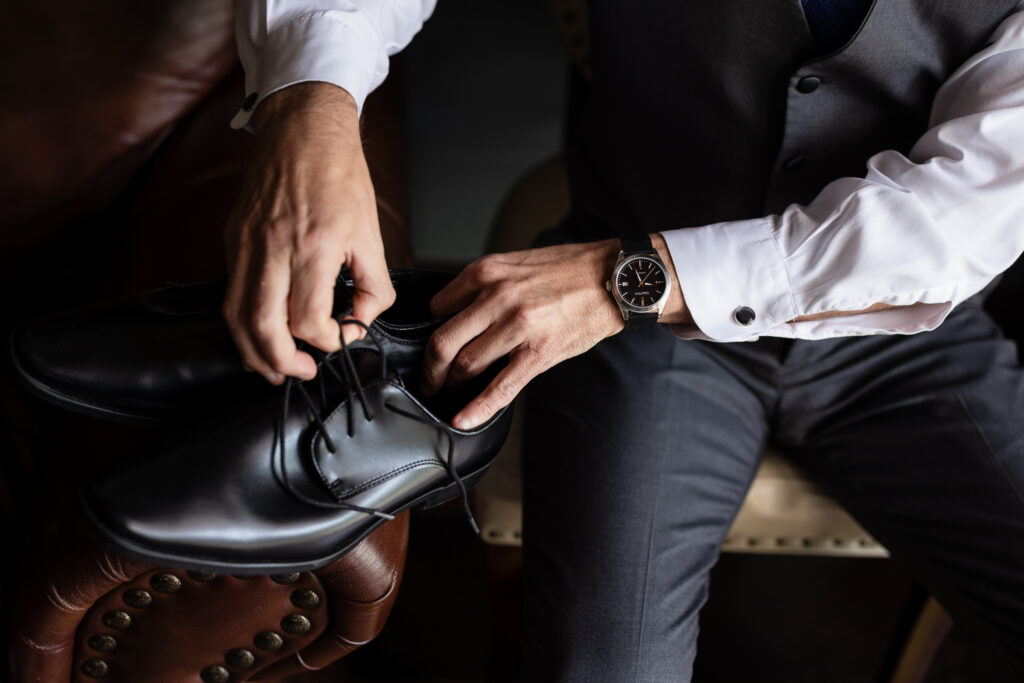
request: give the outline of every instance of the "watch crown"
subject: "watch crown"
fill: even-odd
[[[610,292],[611,290],[611,282],[610,280],[606,280],[605,285],[606,290]]]

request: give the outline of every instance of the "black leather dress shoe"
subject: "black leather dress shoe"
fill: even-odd
[[[271,387],[260,375],[245,372],[220,311],[225,292],[224,281],[192,285],[172,286],[51,315],[18,325],[11,337],[12,360],[23,385],[40,398],[59,407],[106,419],[128,422],[168,422],[208,413],[212,408],[255,393],[267,392]],[[419,363],[425,343],[440,321],[430,319],[429,299],[453,279],[450,273],[412,269],[390,270],[397,295],[396,303],[372,325],[393,362],[401,371]],[[339,280],[336,314],[350,308],[345,280]]]
[[[117,468],[88,487],[81,495],[86,517],[103,541],[117,551],[162,566],[241,574],[263,574],[310,570],[330,563],[390,516],[415,505],[432,506],[462,494],[485,474],[508,432],[511,414],[507,408],[477,430],[460,431],[447,422],[466,396],[450,397],[450,406],[422,401],[406,388],[400,376],[383,365],[379,354],[365,349],[329,355],[321,360],[318,379],[302,382],[293,379],[252,404],[234,406],[229,416],[210,420],[203,426],[192,425],[166,444]],[[466,388],[467,397],[480,389],[479,385]]]

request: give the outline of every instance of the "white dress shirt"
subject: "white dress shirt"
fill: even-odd
[[[884,333],[913,333],[936,328],[955,306],[982,289],[1024,252],[1024,0],[997,29],[986,47],[960,67],[937,92],[927,130],[907,156],[888,149],[868,159],[865,178],[840,178],[829,184],[808,206],[793,204],[780,215],[663,231],[684,296],[698,329],[675,327],[678,337],[742,342],[763,335],[809,339]],[[388,58],[407,44],[433,11],[436,0],[238,0],[237,37],[248,93],[257,93],[256,103],[278,89],[303,81],[326,81],[348,90],[359,106],[387,74]],[[791,323],[797,317],[832,311],[861,311],[881,302],[898,308]],[[747,327],[736,321],[733,311],[743,306],[753,309],[757,318]],[[246,126],[252,106],[237,115],[232,126]]]

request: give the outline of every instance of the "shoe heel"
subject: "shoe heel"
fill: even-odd
[[[423,510],[436,507],[456,498],[460,497],[461,493],[458,483],[454,482],[425,498],[421,506]],[[462,479],[467,491],[472,490],[482,479],[491,465],[489,465],[467,476]]]

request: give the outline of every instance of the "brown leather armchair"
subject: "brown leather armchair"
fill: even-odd
[[[233,39],[233,0],[181,0],[158,3],[115,1],[100,4],[44,0],[7,7],[0,29],[0,292],[0,331],[6,336],[14,322],[96,299],[163,285],[223,276],[222,233],[248,159],[252,135],[227,128],[244,94]],[[5,553],[0,577],[8,647],[6,673],[14,683],[100,680],[146,682],[323,680],[328,665],[379,634],[394,602],[404,566],[408,529],[407,514],[385,525],[330,567],[296,576],[242,578],[202,575],[141,564],[104,551],[80,524],[73,501],[80,482],[119,457],[144,457],[149,432],[60,414],[16,390],[8,363],[0,366],[0,495]],[[364,110],[364,135],[390,265],[411,265],[411,248],[407,230],[399,93],[394,85],[372,95]]]
[[[158,568],[123,558],[94,546],[60,562],[47,562],[23,587],[12,621],[11,672],[15,682],[49,682],[101,680],[114,682],[165,683],[287,680],[294,674],[323,669],[376,636],[386,621],[400,584],[408,532],[408,514],[404,514],[391,523],[382,526],[344,557],[319,571],[262,577],[234,577]],[[326,675],[303,680],[329,680],[330,671]]]

